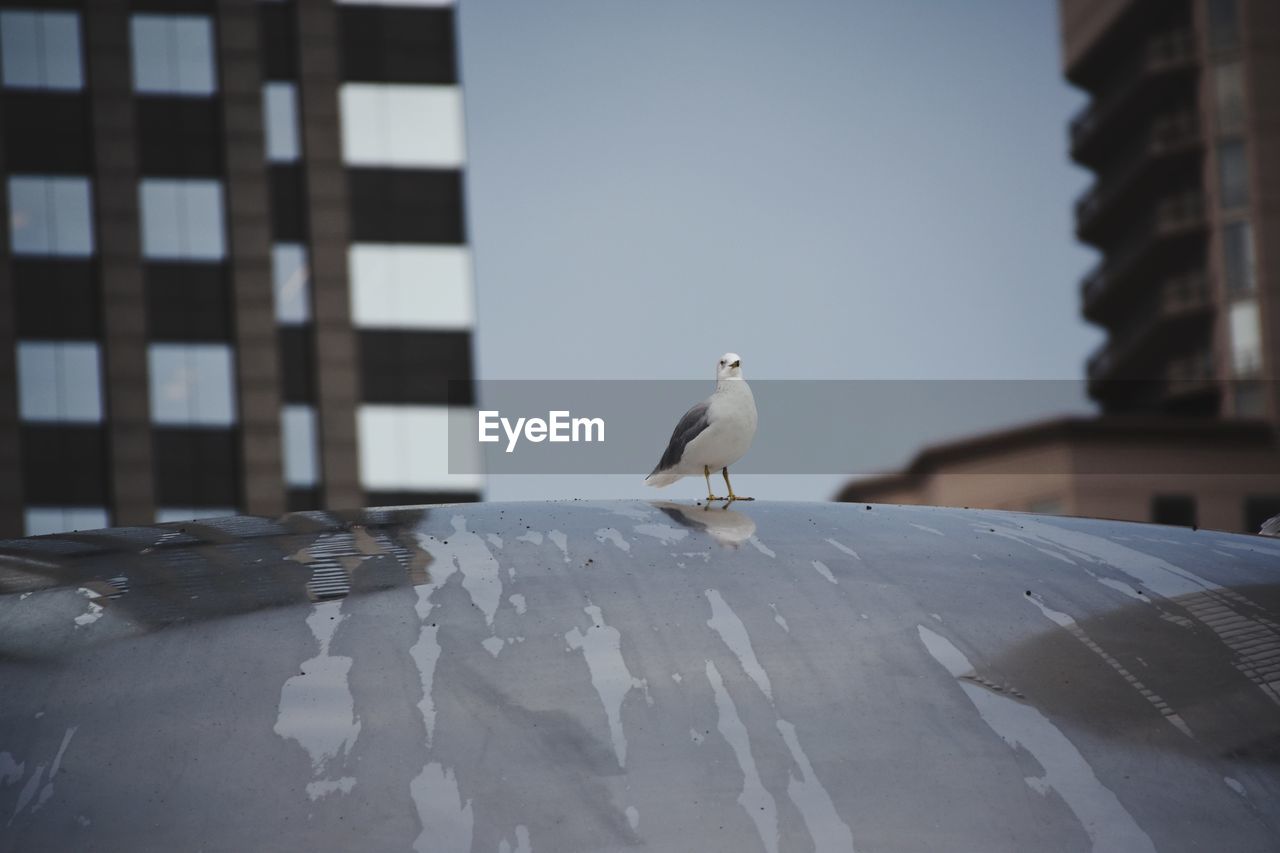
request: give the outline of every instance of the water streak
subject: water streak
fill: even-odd
[[[628,553],[630,549],[630,545],[622,535],[616,528],[609,527],[596,530],[595,535],[596,539],[602,543],[607,542],[611,542],[620,550]]]
[[[1023,747],[1040,763],[1046,774],[1027,783],[1038,790],[1048,787],[1056,791],[1078,819],[1098,853],[1155,853],[1152,841],[1109,789],[1097,777],[1088,763],[1066,736],[1035,708],[991,691],[960,677],[975,670],[964,654],[948,640],[923,625],[917,625],[920,639],[931,656],[953,676],[987,725],[1012,748]]]
[[[828,567],[822,562],[817,560],[813,560],[812,563],[813,568],[827,580],[833,584],[838,584],[838,582]]]
[[[1188,737],[1194,737],[1185,721],[1169,705],[1162,697],[1150,689],[1130,672],[1121,662],[1107,652],[1084,632],[1073,618],[1067,614],[1054,610],[1045,605],[1039,596],[1033,594],[1023,596],[1041,611],[1046,618],[1062,627],[1091,651],[1102,659],[1159,712],[1166,721]]]
[[[738,714],[735,704],[725,687],[719,672],[711,660],[706,660],[706,675],[713,689],[718,713],[717,728],[732,750],[743,775],[743,788],[737,799],[755,825],[758,834],[768,853],[777,853],[779,841],[776,802],[764,787],[751,752],[748,733]]]
[[[707,589],[704,593],[711,605],[712,616],[707,623],[716,632],[737,658],[748,676],[772,703],[773,699],[772,687],[766,672],[759,662],[744,624],[716,589]]]
[[[793,725],[783,720],[777,720],[777,727],[801,773],[799,778],[791,774],[788,785],[788,794],[799,810],[817,851],[855,851],[850,827],[839,817],[830,794],[818,778],[808,758],[801,747]]]
[[[834,547],[847,555],[854,557],[856,559],[861,560],[860,555],[853,549],[846,546],[832,538],[827,538],[825,541]]]
[[[471,800],[463,803],[457,782],[451,770],[443,768],[441,764],[433,762],[426,765],[419,775],[410,783],[411,792],[422,828],[413,845],[415,851],[426,853],[430,851],[471,851],[474,826],[474,818]]]
[[[628,669],[621,652],[621,634],[606,623],[600,608],[591,603],[583,609],[591,618],[592,624],[585,633],[576,626],[564,635],[571,650],[581,650],[587,665],[593,686],[604,707],[614,749],[619,766],[625,768],[626,762],[627,743],[621,719],[621,708],[628,693],[634,689],[641,689],[648,698],[648,688],[646,680],[635,678]]]

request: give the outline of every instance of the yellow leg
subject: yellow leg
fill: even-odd
[[[721,470],[728,490],[728,501],[736,501],[740,500],[745,501],[751,501],[755,499],[752,497],[748,497],[738,496],[734,494],[729,478],[727,466]]]
[[[714,501],[725,500],[725,498],[714,496],[710,483],[709,477],[710,471],[709,466],[704,465],[704,477],[707,483],[708,493],[707,499],[708,505]]]

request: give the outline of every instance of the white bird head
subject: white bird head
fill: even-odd
[[[720,357],[717,366],[717,380],[732,379],[742,379],[741,364],[741,359],[739,355],[735,353],[729,352]]]

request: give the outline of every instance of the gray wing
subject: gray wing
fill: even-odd
[[[1259,532],[1263,535],[1274,536],[1280,536],[1280,514],[1269,519],[1263,523]]]
[[[680,461],[688,444],[709,426],[709,404],[705,401],[696,405],[686,412],[675,428],[668,445],[660,461],[651,474],[675,467]]]

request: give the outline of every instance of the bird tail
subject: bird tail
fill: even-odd
[[[661,488],[670,485],[684,476],[669,469],[666,470],[655,470],[644,481],[645,485]]]

